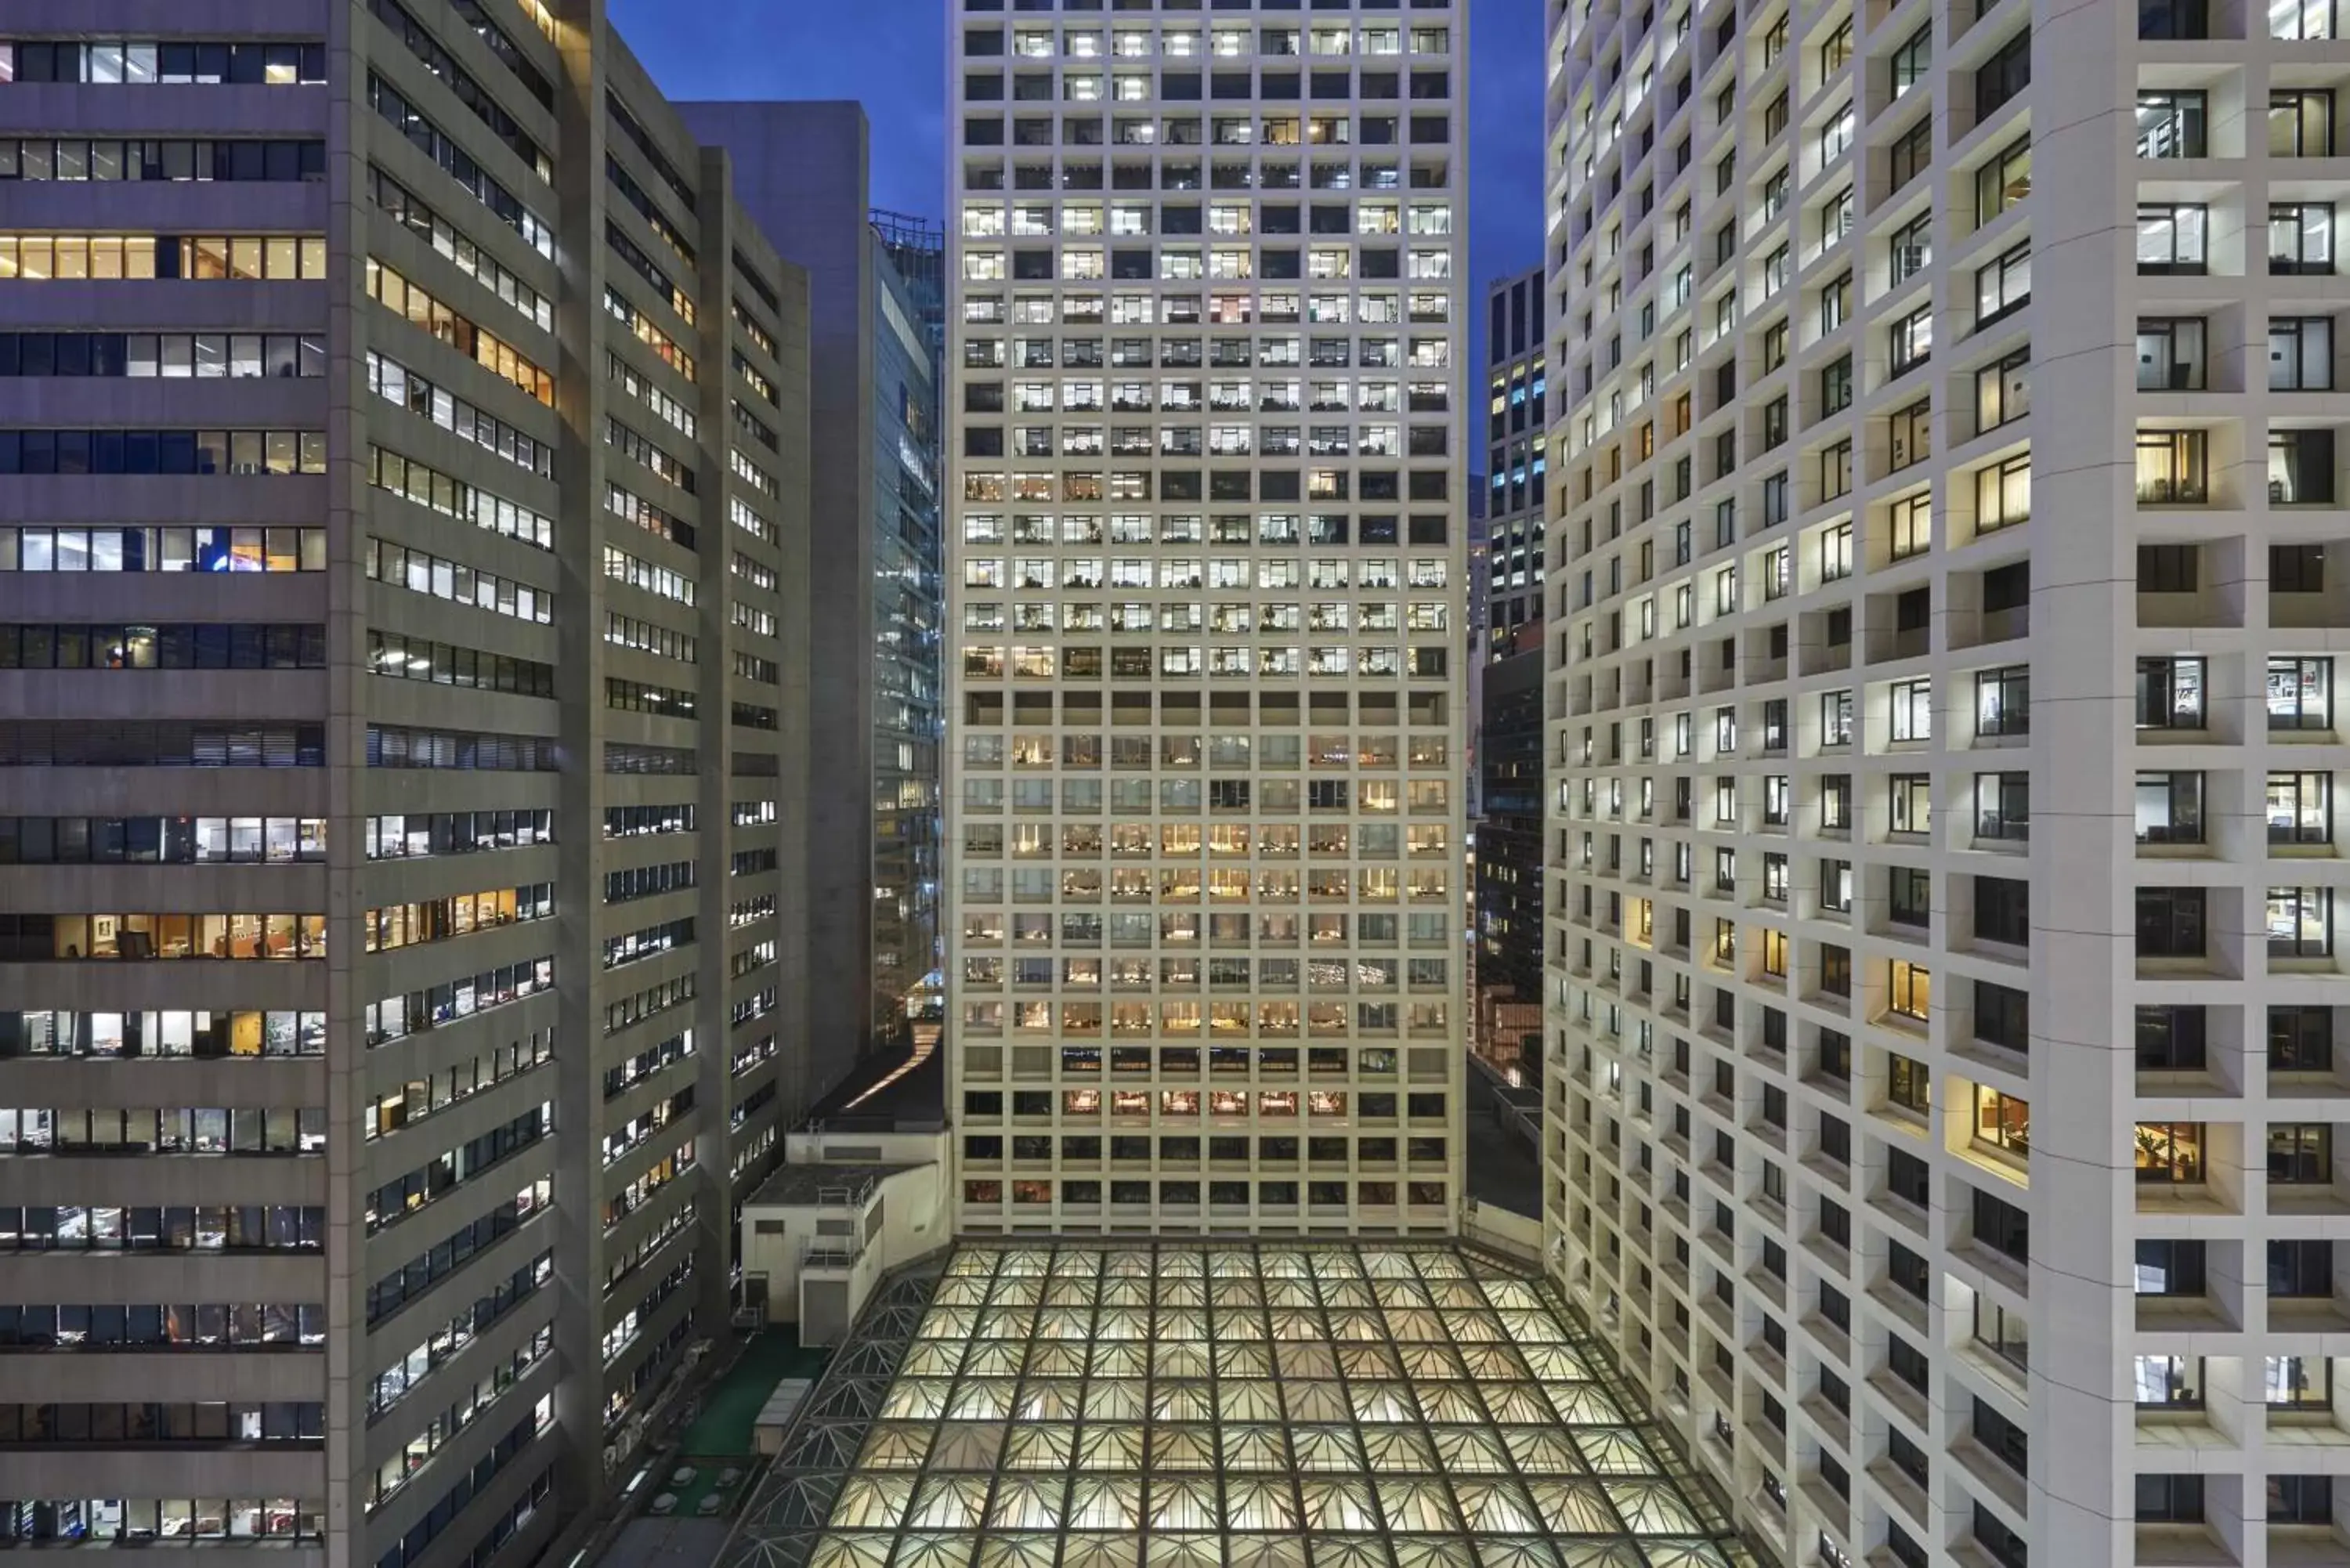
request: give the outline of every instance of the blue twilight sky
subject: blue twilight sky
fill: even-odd
[[[859,99],[872,124],[872,198],[877,205],[936,218],[944,218],[945,0],[608,0],[608,14],[665,93],[679,99]],[[1543,0],[1471,0],[1471,286],[1477,300],[1491,279],[1534,265],[1541,249]]]

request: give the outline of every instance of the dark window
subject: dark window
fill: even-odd
[[[2024,1210],[1979,1189],[1973,1190],[1973,1238],[2020,1263],[2029,1262],[2029,1217]]]
[[[1848,1036],[1837,1031],[1822,1029],[1819,1038],[1819,1069],[1821,1075],[1841,1082],[1848,1082],[1851,1075],[1851,1044]],[[1849,957],[1846,954],[1848,976]]]
[[[2334,1293],[2332,1241],[2322,1240],[2271,1241],[2268,1244],[2268,1293],[2272,1298],[2330,1298]]]
[[[1926,1355],[1897,1335],[1888,1334],[1887,1345],[1887,1366],[1903,1381],[1922,1393],[1928,1389],[1930,1382],[1930,1366]],[[1923,1468],[1921,1455],[1919,1469]]]
[[[1851,1155],[1851,1136],[1849,1125],[1839,1117],[1823,1114],[1818,1131],[1818,1153],[1840,1165],[1849,1166]]]
[[[1902,1149],[1887,1148],[1887,1184],[1889,1192],[1920,1208],[1928,1207],[1930,1194],[1930,1172],[1924,1160]]]
[[[2272,593],[2321,593],[2324,587],[2324,546],[2321,545],[2272,545],[2269,550],[2270,589]]]
[[[2200,1004],[2140,1005],[2136,1010],[2137,1068],[2140,1071],[2203,1071],[2207,1065],[2205,1012]]]
[[[1924,1258],[1897,1241],[1889,1244],[1887,1266],[1887,1276],[1895,1285],[1919,1301],[1928,1300],[1930,1288],[1930,1271]]]
[[[2334,1478],[2324,1475],[2270,1476],[2266,1479],[2266,1519],[2270,1524],[2328,1525],[2333,1522]]]
[[[1930,874],[1923,868],[1895,867],[1888,868],[1888,918],[1895,923],[1921,928],[1929,926],[1931,914]]]
[[[2207,0],[2138,0],[2138,37],[2149,40],[2195,40],[2208,37]]]
[[[2028,1438],[2023,1428],[1991,1407],[1978,1397],[1973,1401],[1971,1430],[1976,1440],[1994,1456],[2020,1475],[2028,1473]]]
[[[2018,945],[2029,943],[2029,883],[2019,879],[1979,876],[1974,878],[1974,935],[1980,940]]]
[[[1976,72],[1974,100],[1977,124],[1981,123],[2029,85],[2031,78],[2031,34],[2028,27],[2009,41]]]
[[[1900,189],[1930,164],[1932,158],[1932,138],[1933,116],[1929,113],[1922,116],[1890,149],[1888,195]]]
[[[1973,1033],[1977,1039],[2019,1052],[2029,1051],[2029,992],[1981,980],[1974,981],[1974,1012]]]
[[[2138,957],[2202,957],[2205,950],[2206,889],[2192,888],[2140,888],[2136,894],[2136,950]]]
[[[2324,1186],[2331,1183],[2331,1126],[2314,1123],[2278,1123],[2270,1125],[2267,1137],[2269,1181],[2273,1185]]]
[[[2169,594],[2195,594],[2199,589],[2200,549],[2196,545],[2140,545],[2137,553],[2137,587],[2139,593]]]
[[[2271,1072],[2304,1073],[2332,1072],[2332,1010],[2324,1006],[2271,1006],[2268,1011],[2268,1064]]]
[[[2176,1472],[2172,1474],[2141,1474],[2137,1478],[2135,1490],[2135,1518],[2138,1522],[2199,1523],[2204,1520],[2204,1493],[2202,1475]]]
[[[2136,1243],[2134,1283],[2135,1294],[2199,1298],[2206,1291],[2205,1243],[2199,1241],[2141,1240]]]

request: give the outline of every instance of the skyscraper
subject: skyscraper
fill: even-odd
[[[303,6],[155,7],[88,1],[12,8],[1,24],[0,514],[0,1532],[13,1542],[191,1542],[397,1567],[525,1562],[587,1516],[698,1339],[725,1327],[733,1203],[780,1157],[776,1129],[805,1104],[797,782],[806,742],[806,285],[739,215],[722,158],[697,149],[593,5],[390,0]]]
[[[2121,1564],[2211,1552],[2249,1565],[2339,1555],[2342,1512],[2332,1345],[2313,1334],[2350,1299],[2340,1267],[2334,814],[2341,497],[2336,441],[2337,14],[2330,5],[2023,6],[1564,7],[1555,19],[1550,244],[1562,416],[1554,430],[1550,1192],[1554,1271],[1614,1338],[1625,1366],[1787,1561]]]
[[[1472,915],[1476,988],[1473,1002],[1477,1048],[1498,1065],[1516,1068],[1529,1084],[1541,1073],[1543,705],[1542,649],[1547,499],[1545,268],[1539,266],[1491,284],[1486,292],[1484,459],[1487,469],[1487,556],[1482,592],[1485,637],[1474,655],[1478,659],[1475,765],[1479,770]]]
[[[1320,8],[1071,4],[1048,11],[966,0],[952,10],[949,620],[958,647],[950,684],[949,1022],[962,1230],[1451,1229],[1460,1189],[1463,1015],[1460,973],[1465,462],[1452,437],[1464,396],[1463,6],[1451,3]]]
[[[1547,363],[1546,267],[1539,266],[1490,284],[1485,294],[1484,383],[1486,391],[1482,452],[1486,479],[1486,519],[1492,555],[1486,619],[1491,646],[1486,657],[1498,659],[1512,651],[1517,628],[1542,618],[1545,562]]]
[[[802,102],[689,102],[679,110],[692,133],[728,148],[740,200],[782,255],[807,269],[812,295],[812,441],[826,459],[814,466],[810,575],[812,646],[833,651],[813,696],[806,826],[812,901],[826,913],[811,930],[810,971],[827,977],[806,996],[811,1051],[827,1085],[838,1082],[866,1048],[898,1044],[910,1006],[936,1007],[928,981],[937,964],[940,701],[937,358],[889,243],[869,220],[869,123],[855,100]]]

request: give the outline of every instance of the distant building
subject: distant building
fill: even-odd
[[[1497,1066],[1520,1068],[1523,1082],[1540,1077],[1542,929],[1542,652],[1538,638],[1528,649],[1485,667],[1485,711],[1478,753],[1483,815],[1478,826],[1474,922],[1478,1050]]]
[[[1486,356],[1487,419],[1483,454],[1485,475],[1483,500],[1490,556],[1482,614],[1490,658],[1505,657],[1516,628],[1543,618],[1545,472],[1543,436],[1545,425],[1546,369],[1544,271],[1540,267],[1492,285],[1487,293]]]
[[[868,217],[899,277],[913,299],[917,314],[937,358],[943,361],[946,337],[944,264],[946,241],[943,226],[934,220],[875,208]]]
[[[811,279],[814,496],[811,571],[813,649],[823,678],[813,681],[807,857],[813,899],[826,916],[810,929],[812,973],[827,977],[808,995],[810,1038],[824,1084],[837,1080],[867,1048],[902,1044],[908,1013],[937,1006],[941,735],[940,350],[943,337],[942,231],[896,213],[874,214],[868,200],[869,125],[857,102],[682,103],[679,112],[695,133],[729,149],[742,200],[784,255],[806,266]],[[870,663],[852,679],[845,661],[855,649],[870,649]]]
[[[1472,916],[1473,1048],[1499,1067],[1519,1067],[1523,1082],[1539,1078],[1541,929],[1541,639],[1545,476],[1542,444],[1546,389],[1543,274],[1540,268],[1497,282],[1487,291],[1486,356],[1487,413],[1482,537],[1472,548],[1471,619],[1479,644],[1471,682],[1473,719],[1470,790],[1476,823]]]

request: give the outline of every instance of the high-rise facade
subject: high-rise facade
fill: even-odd
[[[1491,284],[1485,293],[1484,384],[1487,397],[1482,463],[1486,478],[1486,524],[1490,558],[1484,612],[1491,659],[1514,651],[1523,627],[1542,620],[1545,560],[1547,389],[1547,268],[1539,266]]]
[[[1542,850],[1544,716],[1542,635],[1547,504],[1547,271],[1541,266],[1490,284],[1485,293],[1485,567],[1477,588],[1483,635],[1477,649],[1475,768],[1478,772],[1471,918],[1475,1047],[1490,1060],[1533,1081],[1541,1071]]]
[[[1460,973],[1465,466],[1453,432],[1464,396],[1464,5],[1324,5],[962,2],[951,10],[949,618],[957,645],[949,683],[949,1026],[962,1230],[1451,1230],[1460,1190],[1463,1013]]]
[[[892,1040],[909,1030],[912,1017],[934,1018],[942,1002],[940,964],[943,615],[940,380],[943,359],[924,307],[935,311],[940,299],[898,270],[901,253],[920,265],[922,254],[892,248],[875,230],[873,435],[875,564],[869,589],[874,598],[876,679],[873,802],[875,826],[871,889],[876,1036]]]
[[[945,295],[946,232],[942,223],[929,217],[874,208],[868,216],[899,277],[912,297],[920,321],[936,353],[943,359],[946,343]]]
[[[946,230],[939,221],[875,209],[868,217],[884,257],[888,327],[904,357],[903,370],[876,386],[887,442],[898,459],[891,504],[877,520],[888,532],[884,567],[877,574],[878,654],[885,662],[876,799],[878,817],[875,885],[877,964],[920,1046],[942,1023],[943,781],[945,624],[943,531]],[[907,321],[916,329],[920,353],[902,331]]]
[[[679,106],[689,130],[728,150],[740,201],[784,257],[806,268],[810,282],[812,445],[827,456],[812,472],[811,645],[836,652],[812,694],[806,832],[811,903],[826,912],[810,931],[810,971],[828,978],[806,997],[811,1053],[827,1086],[845,1076],[863,1051],[899,1042],[910,1009],[934,1010],[937,960],[941,618],[936,357],[917,301],[897,272],[894,247],[869,218],[869,124],[857,101],[700,102]]]
[[[725,1328],[734,1203],[780,1156],[776,1131],[804,1103],[796,784],[806,733],[806,286],[740,217],[721,157],[697,149],[593,5],[466,0],[153,6],[82,1],[10,6],[0,30],[0,1489],[9,1542],[151,1541],[399,1568],[526,1561],[587,1516],[696,1340]]]
[[[2330,5],[2022,6],[1566,5],[1555,19],[1549,238],[1561,416],[1553,431],[1549,1190],[1552,1267],[1615,1340],[1626,1367],[1788,1562],[2121,1565],[2208,1553],[2250,1566],[2340,1556],[2345,1494],[2331,1325],[2344,1314],[2334,782],[2343,762],[2333,680],[2343,631],[2337,386],[2340,19]]]

